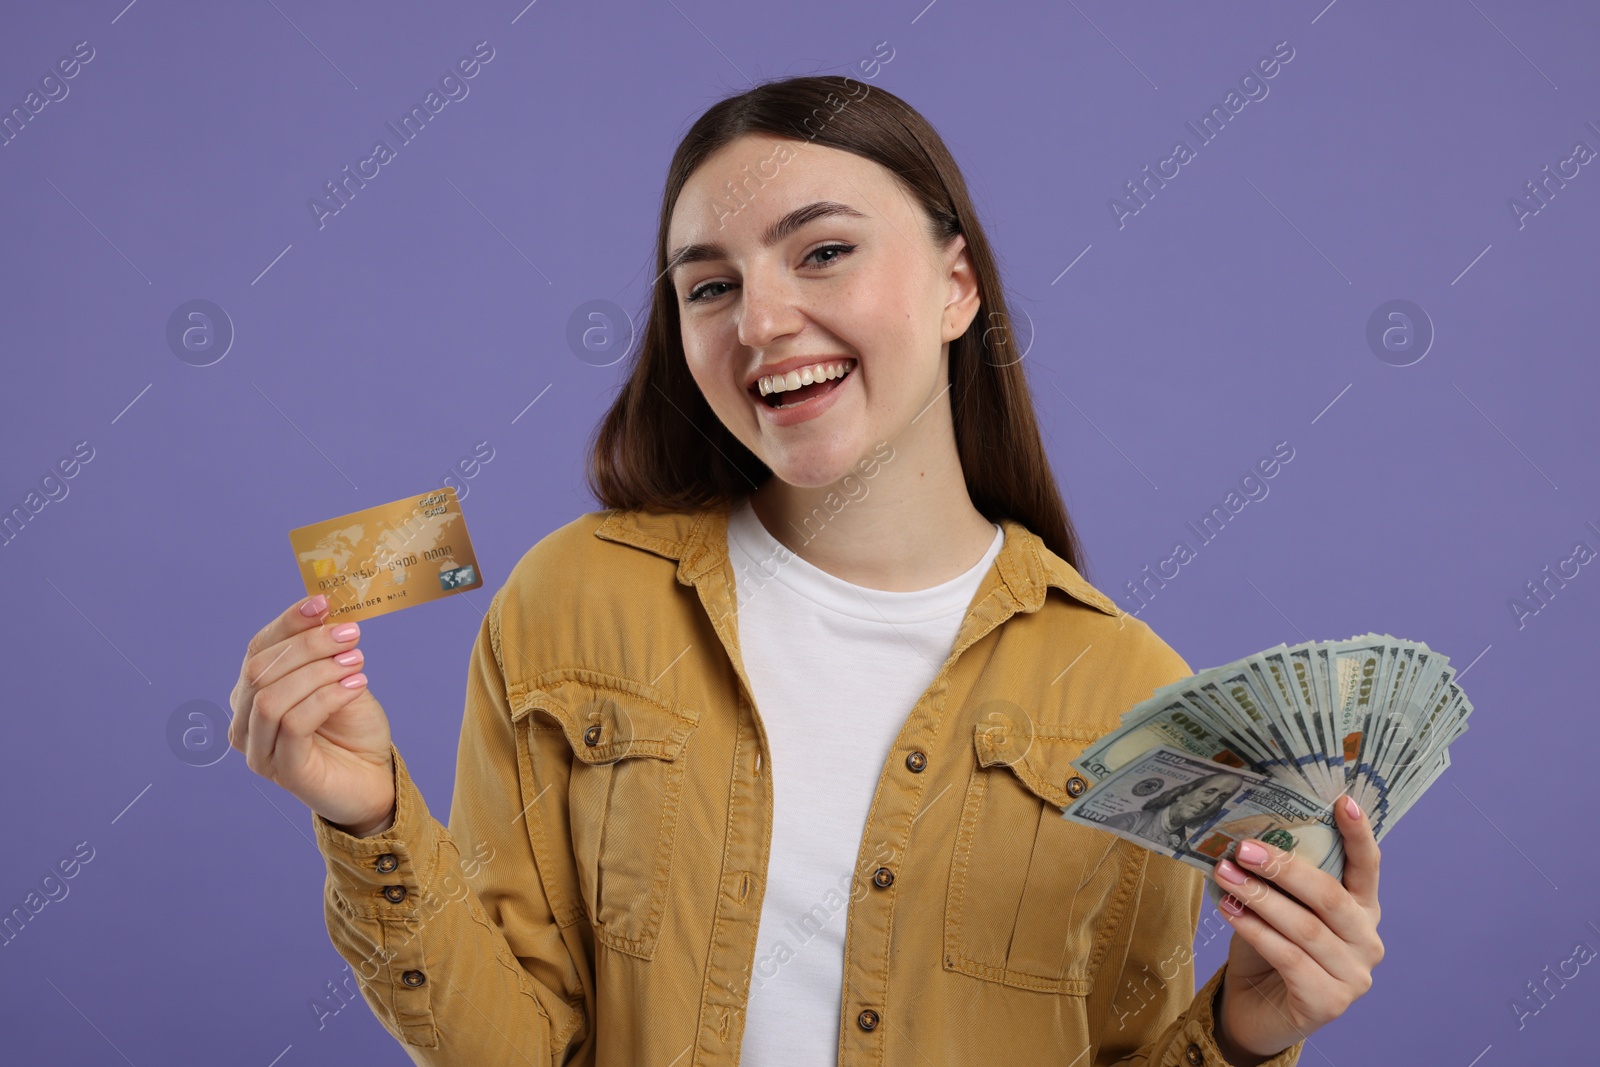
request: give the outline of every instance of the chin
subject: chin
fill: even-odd
[[[773,472],[773,478],[789,487],[797,489],[819,489],[836,484],[843,477],[854,469],[847,465],[839,467],[835,473],[831,468],[826,472],[820,472],[813,469],[800,470],[772,467],[769,463],[769,467]]]
[[[789,486],[800,489],[816,489],[834,485],[846,476],[857,472],[857,453],[846,449],[829,449],[826,454],[804,455],[790,455],[782,457],[761,457],[776,479]]]

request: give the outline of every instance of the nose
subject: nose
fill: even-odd
[[[780,269],[755,267],[741,280],[740,305],[738,312],[738,339],[743,346],[756,349],[769,348],[781,339],[798,331],[803,323],[804,316],[797,305],[797,294],[791,279],[785,278]]]

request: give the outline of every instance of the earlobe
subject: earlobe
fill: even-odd
[[[981,302],[981,293],[977,282],[975,269],[968,254],[965,234],[956,234],[946,248],[949,265],[949,298],[944,308],[941,324],[944,341],[952,340],[964,334],[975,316]]]

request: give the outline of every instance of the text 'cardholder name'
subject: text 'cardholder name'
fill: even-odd
[[[348,621],[368,618],[480,587],[483,583],[454,487],[446,487],[291,530],[289,536],[308,595],[326,594],[329,606],[326,621]]]

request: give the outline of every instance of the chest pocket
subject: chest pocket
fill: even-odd
[[[699,720],[696,711],[669,699],[653,686],[597,671],[574,668],[544,674],[510,692],[518,733],[528,828],[546,890],[563,926],[587,914],[601,944],[647,960],[653,956],[666,904],[676,842],[687,742]],[[576,884],[577,901],[565,889]]]
[[[956,838],[946,908],[944,961],[949,968],[1012,987],[1087,996],[1116,927],[1133,898],[1144,864],[1138,849],[1112,835],[1065,821],[1060,810],[1073,798],[1067,786],[1076,773],[1068,763],[1092,740],[1077,733],[1028,723],[1015,709],[991,715],[974,727],[975,757]]]

